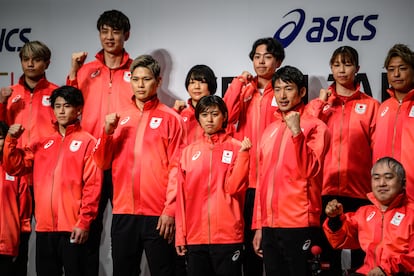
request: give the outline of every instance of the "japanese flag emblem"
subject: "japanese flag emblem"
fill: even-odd
[[[50,100],[50,96],[44,95],[42,98],[42,105],[45,106],[49,106],[51,105]]]
[[[78,151],[82,143],[82,141],[74,140],[73,140],[70,145],[70,149],[73,153],[74,152]]]
[[[366,111],[367,105],[365,104],[359,104],[357,103],[355,107],[355,112],[359,114],[364,114]]]
[[[162,121],[162,118],[154,117],[152,119],[151,117],[150,125],[151,129],[157,129],[160,125]]]
[[[131,72],[127,71],[125,72],[124,73],[123,78],[125,82],[130,82],[131,76]]]

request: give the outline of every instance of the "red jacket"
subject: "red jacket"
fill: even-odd
[[[88,231],[91,221],[96,217],[100,196],[102,177],[102,171],[98,169],[93,160],[92,153],[96,140],[93,136],[81,129],[79,123],[66,127],[66,136],[62,136],[57,130],[53,135],[35,142],[28,148],[23,149],[17,148],[17,140],[6,135],[4,150],[4,165],[7,171],[14,175],[22,175],[33,169],[36,230],[40,232],[55,232],[60,231],[71,232],[75,226]]]
[[[75,86],[81,90],[83,94],[85,102],[81,123],[83,129],[89,132],[95,137],[99,137],[105,121],[105,116],[110,113],[116,112],[122,110],[128,106],[131,98],[133,95],[131,91],[130,80],[131,75],[130,70],[130,66],[132,62],[127,52],[124,52],[121,65],[117,68],[111,69],[105,65],[103,50],[96,54],[96,59],[83,65],[77,73],[76,79],[71,81],[67,78],[67,85]]]
[[[252,144],[250,151],[249,188],[256,188],[258,176],[259,156],[259,144],[264,130],[271,122],[275,121],[274,115],[273,115],[277,108],[276,102],[274,99],[274,92],[270,81],[263,91],[263,95],[261,95],[257,88],[257,76],[251,81],[246,83],[240,82],[239,77],[235,77],[226,92],[223,99],[225,101],[229,111],[229,124],[235,125],[236,129],[233,136],[237,139],[243,140],[245,136],[251,140]]]
[[[414,150],[414,89],[409,92],[401,102],[396,99],[393,90],[389,88],[388,93],[392,96],[381,104],[377,115],[376,124],[376,134],[374,138],[373,153],[373,162],[384,156],[390,156],[401,162],[404,166],[406,171],[407,185],[406,190],[409,200],[414,201],[414,160],[413,156]]]
[[[300,119],[301,133],[294,137],[284,121],[280,112],[276,112],[276,121],[268,126],[263,134],[260,146],[260,178],[256,193],[252,225],[252,229],[259,229],[263,227],[280,228],[296,228],[320,226],[322,176],[323,162],[330,143],[328,128],[323,122],[304,111],[304,105],[302,104],[295,109],[301,113]]]
[[[143,111],[138,109],[135,102],[131,102],[129,108],[119,113],[120,117],[119,123],[113,135],[107,135],[104,130],[94,153],[95,162],[103,169],[108,169],[112,167],[113,191],[113,214],[129,214],[153,216],[159,216],[163,214],[174,217],[175,213],[176,183],[176,171],[179,155],[179,149],[182,144],[183,134],[182,120],[176,112],[167,106],[159,102],[158,98],[154,98],[145,103]]]
[[[249,157],[248,152],[239,152],[241,143],[223,132],[203,137],[203,138],[185,148],[182,153],[178,176],[177,208],[176,217],[176,245],[213,244],[227,244],[243,242],[243,233],[244,229],[243,212],[244,193],[247,188],[248,167]]]
[[[24,76],[20,77],[19,82],[12,86],[13,91],[7,102],[7,106],[0,104],[0,108],[1,120],[5,120],[8,125],[17,124],[21,124],[25,129],[25,131],[19,140],[19,146],[27,146],[41,137],[48,136],[55,132],[53,122],[55,119],[49,98],[52,93],[58,86],[46,80],[46,78],[42,78],[35,87],[33,93],[27,88],[24,82]]]
[[[328,151],[325,157],[324,166],[322,195],[335,195],[355,198],[366,199],[366,194],[371,191],[371,177],[370,170],[372,163],[372,144],[375,131],[375,126],[376,116],[379,105],[378,101],[360,91],[358,86],[354,94],[348,97],[339,96],[335,90],[335,83],[328,88],[332,92],[326,103],[318,98],[311,101],[306,108],[313,111],[314,115],[326,123],[331,133],[331,143]]]
[[[0,255],[4,255],[17,256],[19,245],[21,232],[31,232],[31,227],[30,223],[31,217],[31,195],[28,186],[25,182],[21,181],[19,177],[8,175],[3,169],[2,163],[0,166],[0,245]]]
[[[188,145],[203,137],[204,135],[204,131],[199,124],[195,117],[195,110],[193,106],[192,107],[191,99],[189,99],[187,103],[187,107],[182,110],[182,111],[178,113],[180,114],[183,120],[183,124],[185,133],[185,136],[184,141],[186,145]]]
[[[361,207],[354,213],[352,212],[341,216],[342,226],[338,231],[334,232],[328,227],[328,218],[323,226],[326,235],[329,241],[334,248],[360,248],[365,251],[366,255],[363,265],[356,271],[365,275],[374,268],[379,266],[385,271],[387,275],[396,275],[397,272],[414,272],[414,209],[408,205],[405,194],[399,195],[387,209],[386,211],[381,211],[379,204],[371,192],[367,197],[375,204]]]

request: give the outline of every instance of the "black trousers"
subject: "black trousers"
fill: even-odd
[[[64,270],[66,276],[89,276],[86,272],[87,263],[86,260],[86,252],[87,252],[85,244],[76,244],[70,243],[70,232],[36,232],[36,268],[37,276],[62,276],[63,270]]]
[[[263,258],[266,276],[304,276],[311,275],[311,267],[310,262],[313,258],[311,251],[312,246],[320,244],[322,233],[322,229],[316,227],[304,228],[268,228],[266,227],[262,229],[262,240]]]
[[[262,258],[258,256],[255,252],[253,248],[253,239],[256,231],[251,229],[253,213],[255,193],[256,189],[250,188],[246,190],[244,209],[244,214],[243,214],[245,222],[244,235],[245,240],[244,243],[245,248],[245,252],[243,260],[243,270],[244,276],[259,276],[263,275],[263,262]]]
[[[114,214],[112,220],[112,227],[111,232],[112,244],[113,276],[135,276],[140,274],[140,266],[142,254],[145,249],[148,265],[152,276],[173,276],[175,271],[176,253],[174,245],[163,238],[156,229],[159,217],[134,215]]]
[[[210,245],[187,245],[188,254],[188,276],[242,276],[243,244],[212,244]]]

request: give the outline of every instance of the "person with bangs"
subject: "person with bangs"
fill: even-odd
[[[190,144],[198,139],[203,137],[204,132],[195,118],[195,108],[197,104],[202,97],[215,94],[217,89],[217,81],[213,70],[207,65],[200,64],[192,67],[188,72],[185,81],[185,86],[190,97],[187,101],[176,100],[173,108],[180,114],[183,120],[185,135],[184,141],[187,145]]]
[[[361,206],[368,204],[367,193],[371,192],[370,175],[370,169],[372,162],[372,147],[376,124],[376,116],[380,103],[375,99],[361,91],[360,83],[357,78],[357,74],[360,68],[358,51],[349,46],[341,46],[334,51],[330,60],[330,66],[334,81],[327,89],[321,89],[319,97],[309,102],[307,108],[317,117],[326,123],[331,133],[331,141],[328,152],[325,157],[323,178],[322,197],[323,209],[329,201],[336,199],[343,204],[345,212],[355,211]],[[341,250],[334,250],[326,240],[323,245],[322,258],[330,263],[329,275],[338,275],[342,274],[341,255]],[[364,253],[359,250],[353,250],[351,261],[351,270],[358,267],[363,263]],[[325,221],[326,216],[322,213],[321,221]]]

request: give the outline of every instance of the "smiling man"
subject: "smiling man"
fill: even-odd
[[[357,271],[355,275],[383,276],[388,275],[412,275],[414,271],[414,210],[409,205],[405,192],[406,177],[404,168],[398,161],[390,157],[385,157],[378,160],[374,165],[371,172],[371,180],[372,192],[367,195],[373,205],[362,206],[355,212],[343,214],[343,205],[335,199],[327,204],[325,211],[328,217],[324,224],[324,230],[333,248],[360,248],[366,252],[364,263]]]
[[[413,126],[414,122],[414,53],[406,45],[396,44],[389,51],[384,63],[384,66],[387,71],[387,76],[390,87],[388,91],[391,97],[382,103],[377,114],[376,125],[376,134],[374,138],[373,153],[373,162],[384,156],[389,156],[394,158],[404,164],[407,174],[407,185],[406,189],[409,200],[414,202],[414,160],[411,155],[414,151],[414,130]]]
[[[257,254],[263,258],[266,275],[271,276],[281,276],[310,275],[311,271],[308,262],[312,257],[311,246],[319,243],[322,233],[320,226],[322,177],[323,160],[330,142],[327,126],[320,120],[305,111],[305,106],[302,99],[306,94],[306,90],[304,77],[300,70],[291,66],[285,66],[276,71],[272,79],[274,94],[278,107],[275,113],[275,121],[265,129],[260,144],[260,176],[256,193],[252,228],[257,229],[253,242],[253,246]]]

